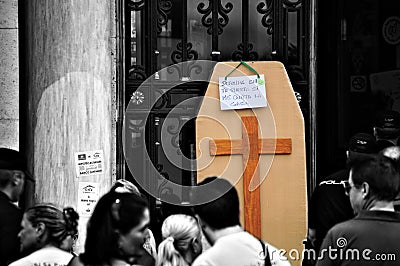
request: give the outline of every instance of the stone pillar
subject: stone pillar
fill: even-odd
[[[11,148],[18,150],[19,148],[19,82],[18,41],[18,0],[0,0],[0,83],[0,146]]]
[[[54,203],[61,207],[70,206],[77,207],[78,189],[79,182],[99,182],[99,197],[106,192],[115,178],[115,102],[115,61],[116,37],[115,2],[107,0],[24,0],[25,35],[24,50],[26,57],[25,69],[27,97],[27,133],[27,152],[29,164],[36,179],[32,203],[45,202]],[[78,178],[75,169],[75,152],[102,150],[104,155],[104,173]],[[80,233],[78,250],[82,250],[85,237],[87,217],[80,217]]]

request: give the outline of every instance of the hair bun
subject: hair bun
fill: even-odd
[[[174,242],[174,238],[171,236],[168,237],[164,240],[169,241],[171,241],[173,243]]]
[[[67,232],[74,234],[77,234],[78,230],[78,226],[79,214],[71,207],[67,207],[63,209],[63,214],[66,225]]]

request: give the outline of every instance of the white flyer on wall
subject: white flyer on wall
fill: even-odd
[[[103,150],[94,150],[96,151],[91,151],[79,152],[75,153],[76,175],[77,177],[95,175],[103,174],[104,172],[104,161]]]
[[[78,208],[77,206],[78,214],[82,217],[87,217],[91,216],[92,213],[94,208],[97,203],[99,196],[99,183],[95,182],[79,182],[78,193]]]

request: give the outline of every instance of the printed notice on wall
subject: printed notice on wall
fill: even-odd
[[[79,182],[78,195],[78,208],[77,206],[78,214],[82,217],[87,217],[91,215],[95,206],[97,203],[99,196],[99,183],[93,182]]]
[[[267,105],[265,83],[265,79],[263,74],[258,77],[255,75],[251,76],[231,77],[220,77],[219,82],[220,104],[221,110],[227,110],[240,109],[253,108],[266,107]]]
[[[95,175],[103,174],[104,172],[104,168],[103,151],[101,150],[95,150],[97,151],[93,151],[79,152],[75,153],[76,173],[77,177]]]

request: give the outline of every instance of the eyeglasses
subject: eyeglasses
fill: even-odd
[[[353,185],[353,186],[347,181],[342,181],[343,187],[344,185],[345,194],[348,196],[352,188],[354,187],[358,188],[358,186],[357,185]]]

